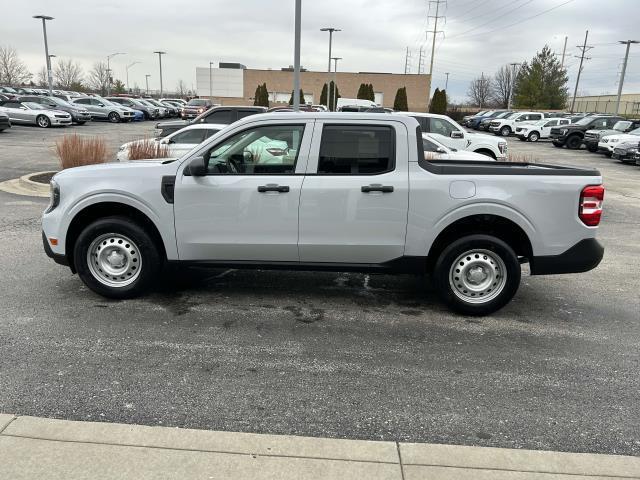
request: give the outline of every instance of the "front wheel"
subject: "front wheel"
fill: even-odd
[[[587,145],[587,150],[592,153],[594,153],[598,152],[598,148],[597,145]]]
[[[496,237],[482,234],[477,234],[464,237],[450,244],[440,255],[435,264],[433,275],[434,285],[439,296],[450,308],[462,314],[478,316],[491,314],[504,306],[513,298],[519,287],[521,276],[521,270],[517,255],[508,244]]]
[[[566,145],[568,149],[575,150],[579,149],[582,143],[582,139],[580,136],[576,135],[571,135],[566,141]]]
[[[85,121],[77,121],[76,124],[79,125],[83,125],[87,122]]]
[[[157,277],[163,262],[158,247],[146,230],[125,217],[107,217],[95,221],[87,226],[78,237],[73,250],[75,267],[82,281],[93,291],[105,297],[119,299],[136,297],[149,289]]]
[[[37,125],[42,128],[47,128],[51,126],[51,122],[49,118],[47,116],[43,115],[39,115],[36,120]]]
[[[120,115],[116,112],[110,112],[108,116],[108,120],[112,123],[119,123],[120,121]]]
[[[555,141],[554,140],[553,145],[554,147],[558,148],[562,148],[564,146],[563,143],[559,143]]]
[[[506,137],[508,137],[511,133],[511,129],[509,126],[505,126],[500,129],[500,135]]]
[[[539,139],[540,138],[538,132],[531,132],[528,137],[528,140],[531,142],[537,142]]]

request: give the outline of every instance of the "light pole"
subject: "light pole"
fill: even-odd
[[[129,87],[129,81],[128,72],[129,68],[137,64],[138,64],[142,62],[137,61],[130,64],[125,67],[126,73],[126,85],[127,89],[129,92],[131,91]]]
[[[293,111],[299,111],[300,105],[300,59],[301,37],[301,0],[295,0],[294,33],[294,62],[293,85]]]
[[[328,66],[328,70],[327,93],[327,107],[331,110],[329,103],[329,91],[331,79],[331,64],[332,56],[331,58],[332,52],[332,36],[334,32],[339,32],[342,30],[332,27],[324,27],[319,30],[324,32],[327,31],[329,32],[329,45]]]
[[[521,64],[522,63],[513,62],[515,63],[510,63],[510,66],[512,66],[512,71],[508,101],[507,110],[510,110],[511,108],[512,99],[514,86],[517,76],[517,70],[516,70]]]
[[[164,97],[163,96],[163,88],[162,67],[162,55],[167,53],[163,51],[155,51],[152,53],[157,53],[158,55],[159,61],[159,65],[160,85],[160,98]]]
[[[333,57],[330,59],[334,60],[334,84],[332,90],[332,103],[331,101],[334,111],[337,107],[337,97],[336,99],[337,93],[337,66],[338,60],[342,60],[342,57]]]
[[[121,52],[117,52],[106,56],[108,57],[107,58],[107,96],[111,95],[110,94],[111,79],[110,60],[113,57],[119,55],[123,55],[127,53]]]
[[[213,101],[212,86],[212,67],[214,63],[210,61],[209,64],[209,86],[210,96],[210,100]]]
[[[448,84],[450,72],[446,72],[445,74],[446,76],[445,91],[448,89]]]
[[[148,96],[149,92],[149,87],[148,80],[151,75],[149,74],[145,74],[146,88],[146,93]]]
[[[54,20],[54,17],[43,15],[37,15],[32,17],[34,18],[42,20],[43,34],[44,38],[45,52],[46,59],[47,75],[49,91],[49,95],[52,95],[52,78],[51,63],[50,58],[48,51],[48,44],[46,28],[46,20]]]

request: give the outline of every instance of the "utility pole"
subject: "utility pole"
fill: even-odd
[[[568,38],[568,36],[565,36],[564,45],[562,54],[561,67],[564,67],[564,63],[565,59],[566,50]]]
[[[406,47],[405,63],[404,72],[405,75],[409,73],[410,73],[410,68],[411,68],[410,64],[411,54],[409,50],[409,47]]]
[[[337,68],[338,60],[342,60],[342,57],[332,57],[332,60],[334,60],[334,84],[332,90],[332,96],[333,100],[332,103],[334,106],[334,110],[338,109],[337,108],[337,97],[336,99],[337,93]]]
[[[164,97],[163,96],[163,85],[162,64],[162,55],[166,54],[166,52],[164,51],[154,51],[153,53],[159,54],[158,55],[159,61],[159,65],[160,85],[160,98]]]
[[[626,44],[626,51],[623,65],[620,80],[618,89],[616,105],[615,114],[618,115],[619,111],[621,97],[626,71],[628,60],[629,53],[631,44],[635,44],[640,43],[639,41],[631,40],[627,40],[625,41],[619,41],[620,44]]]
[[[339,32],[342,30],[332,27],[325,27],[320,29],[320,31],[325,32],[329,32],[329,46],[328,65],[328,69],[327,92],[327,109],[331,110],[329,102],[329,90],[331,83],[331,76],[332,42],[332,36],[334,32]]]
[[[448,89],[448,85],[449,77],[450,73],[448,72],[445,73],[446,76],[445,91]]]
[[[510,89],[509,93],[507,110],[511,110],[512,99],[515,81],[517,77],[516,69],[521,65],[521,63],[514,62],[509,64],[512,68],[511,80],[510,85]]]
[[[212,78],[212,67],[214,63],[210,61],[209,64],[209,86],[210,100],[213,101]]]
[[[149,95],[149,85],[148,81],[150,76],[152,76],[149,74],[145,74],[146,88],[146,94]]]
[[[423,70],[424,65],[423,64],[423,48],[421,45],[419,53],[418,73],[419,74],[421,74]]]
[[[442,33],[437,30],[438,22],[439,19],[445,17],[439,15],[439,8],[441,3],[446,4],[446,0],[430,0],[429,4],[436,3],[436,12],[435,16],[428,16],[428,18],[435,18],[434,27],[432,32],[432,46],[431,51],[430,68],[429,73],[431,80],[433,77],[433,68],[435,51],[436,37],[438,33]],[[429,99],[431,95],[429,90],[428,95]]]
[[[580,76],[582,71],[583,63],[585,59],[585,53],[595,47],[591,46],[588,46],[587,43],[589,31],[587,29],[585,36],[584,44],[581,46],[576,46],[581,50],[580,63],[573,97],[570,111],[573,113],[579,84]],[[586,59],[589,60],[588,56]]]
[[[48,86],[50,97],[52,94],[52,83],[53,83],[50,57],[48,50],[48,44],[46,28],[46,21],[55,19],[54,17],[43,15],[37,15],[32,18],[43,20],[42,21],[43,33],[44,39],[45,51],[47,72]]]
[[[301,0],[295,0],[295,17],[294,40],[294,69],[293,88],[294,92],[293,97],[293,111],[299,111],[300,107],[300,59],[301,37]]]

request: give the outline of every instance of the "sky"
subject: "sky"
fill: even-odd
[[[45,59],[41,22],[31,17],[42,13],[56,18],[47,24],[50,53],[60,58],[78,60],[87,72],[96,61],[106,61],[107,54],[126,52],[111,59],[113,75],[125,82],[125,66],[140,61],[129,69],[129,85],[145,87],[145,74],[150,74],[149,88],[159,89],[158,61],[154,51],[163,49],[163,77],[165,90],[172,90],[182,79],[189,89],[195,82],[195,67],[208,67],[210,61],[240,62],[250,68],[277,69],[293,64],[293,34],[294,0],[26,0],[20,1],[0,0],[0,46],[13,46],[34,75],[43,67]],[[618,40],[640,40],[640,0],[441,0],[436,40],[432,88],[445,86],[447,71],[449,75],[448,91],[453,101],[464,102],[470,80],[482,74],[491,75],[504,64],[529,60],[546,44],[561,55],[565,36],[568,36],[566,59],[572,94],[578,69],[578,45],[583,43],[585,30],[589,29],[590,60],[585,61],[578,94],[616,93],[625,48]],[[334,27],[343,30],[334,34],[333,55],[341,57],[339,71],[356,71],[404,72],[407,46],[411,54],[410,73],[417,73],[421,46],[423,50],[423,72],[429,69],[432,36],[424,32],[434,28],[435,0],[302,0],[302,36],[301,63],[308,70],[327,71],[328,34],[318,30],[323,27]],[[631,47],[624,92],[640,94],[640,48],[639,44]]]

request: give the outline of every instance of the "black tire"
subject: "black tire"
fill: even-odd
[[[501,136],[508,137],[511,133],[511,128],[508,126],[503,126],[500,130],[499,132]]]
[[[587,145],[587,150],[592,153],[596,153],[598,151],[598,147],[596,146],[591,145]]]
[[[582,139],[580,136],[576,135],[572,135],[567,138],[566,143],[567,148],[573,150],[577,150],[581,147],[582,143]]]
[[[83,125],[87,122],[85,121],[79,121],[75,123],[78,125]]]
[[[51,122],[49,118],[45,115],[40,115],[36,117],[36,123],[39,127],[44,128],[48,128],[51,126]]]
[[[536,142],[539,140],[540,136],[538,132],[534,131],[529,134],[528,139],[529,142]]]
[[[436,261],[433,273],[433,283],[437,293],[444,303],[455,311],[466,315],[479,316],[491,314],[504,306],[513,298],[519,287],[521,276],[521,270],[518,258],[513,250],[508,244],[496,237],[483,234],[474,234],[456,240],[443,250]],[[480,283],[477,290],[462,290],[471,284],[471,278],[456,285],[460,278],[455,273],[465,273],[475,275],[482,275],[486,272],[490,272]],[[468,257],[464,257],[465,253],[469,253]],[[506,279],[502,271],[506,271]],[[456,268],[459,263],[462,268]],[[481,295],[487,295],[482,300]]]
[[[609,158],[611,158],[613,155],[613,153],[608,151],[606,153],[605,151],[605,156]]]
[[[142,294],[151,288],[162,267],[164,260],[158,247],[151,236],[146,230],[129,218],[114,216],[99,219],[86,226],[79,236],[73,248],[74,264],[79,276],[88,288],[98,294],[108,298],[119,299],[133,298]],[[108,257],[109,248],[118,248],[117,253],[127,250],[125,264],[126,270],[116,269],[110,272],[101,270],[100,266],[104,267],[104,263],[97,263],[100,259],[96,254],[95,265],[89,266],[88,262],[89,250],[96,241],[105,237],[104,245],[100,240],[96,247]],[[118,245],[119,238],[123,239],[122,245]],[[104,284],[112,281],[114,285]],[[132,253],[131,257],[128,252]]]
[[[564,145],[563,143],[559,143],[554,141],[553,143],[554,147],[558,148],[562,148]]]
[[[108,121],[112,123],[118,123],[122,120],[121,119],[120,115],[116,112],[110,112],[108,115]]]

